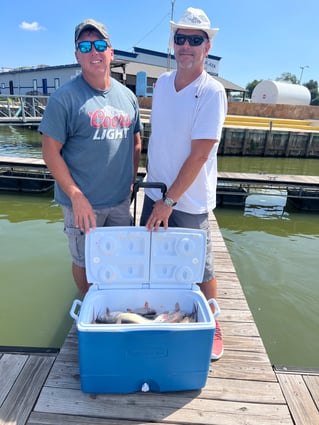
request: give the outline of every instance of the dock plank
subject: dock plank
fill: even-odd
[[[233,322],[220,321],[221,324],[222,322],[223,333],[227,336],[225,337],[232,336],[254,337],[259,337],[259,333],[256,324],[253,322],[248,322],[243,325],[243,323]]]
[[[275,381],[254,381],[242,379],[227,379],[214,377],[209,378],[205,387],[201,392],[200,397],[208,399],[212,399],[228,401],[249,402],[253,403],[284,404],[284,401],[281,390]]]
[[[9,393],[0,407],[0,425],[11,424],[20,425],[24,425],[31,412],[37,398],[54,361],[54,357],[40,356],[32,355],[27,358],[19,375],[15,381]]]
[[[284,404],[247,403],[234,401],[210,400],[198,397],[198,392],[172,394],[147,394],[141,393],[137,394],[115,395],[110,394],[91,396],[76,390],[57,388],[48,388],[44,387],[34,411],[45,411],[51,413],[84,415],[92,417],[104,417],[110,419],[124,419],[129,420],[133,418],[137,421],[145,421],[167,423],[165,422],[196,424],[217,425],[249,425],[292,424],[288,410]]]
[[[264,382],[278,382],[272,369],[268,358],[265,352],[234,351],[225,349],[223,357],[218,362],[218,364],[213,364],[209,377],[211,376],[221,378],[230,379],[237,379],[255,382],[259,381]]]
[[[138,422],[138,423],[134,420],[109,419],[105,418],[96,418],[90,417],[88,422],[87,416],[74,415],[52,414],[48,413],[36,412],[32,412],[31,416],[26,425],[154,425],[154,422]],[[165,425],[177,425],[176,423],[166,422]]]
[[[43,159],[37,158],[24,157],[6,156],[0,156],[0,165],[10,165],[15,166],[13,165],[28,166],[36,166],[45,167],[46,169],[46,165]]]
[[[271,174],[273,173],[252,173],[230,172],[218,172],[218,178],[225,180],[235,180],[241,182],[259,183],[262,182],[271,182],[275,184],[290,184],[299,183],[305,185],[319,185],[319,176],[297,175]]]
[[[317,375],[318,376],[310,375],[312,376],[306,375],[302,377],[303,378],[308,388],[312,398],[316,405],[318,411],[319,409],[319,376]]]
[[[319,414],[318,410],[314,404],[313,400],[303,379],[302,375],[287,374],[283,374],[279,373],[277,376],[285,397],[287,400],[289,407],[291,411],[296,425],[319,425]]]
[[[0,375],[1,379],[0,392],[0,407],[6,398],[20,373],[28,358],[28,355],[16,355],[14,356],[10,354],[3,354],[0,359]]]

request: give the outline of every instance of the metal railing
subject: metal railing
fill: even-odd
[[[40,121],[43,115],[49,96],[39,95],[0,95],[0,121],[5,122],[15,122],[20,121],[24,123],[32,121]]]

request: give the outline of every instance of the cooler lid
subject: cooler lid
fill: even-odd
[[[192,229],[178,228],[160,229],[156,232],[149,232],[145,227],[99,227],[92,229],[86,237],[85,248],[87,280],[91,283],[97,283],[102,290],[105,285],[109,288],[111,284],[117,285],[135,286],[139,287],[146,283],[157,287],[168,283],[178,287],[202,281],[206,255],[206,231]]]

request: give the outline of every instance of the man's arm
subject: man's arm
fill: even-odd
[[[206,162],[213,147],[218,141],[214,139],[198,139],[192,141],[190,154],[183,164],[175,180],[168,190],[166,195],[171,198],[176,202],[193,182],[199,173],[204,163]],[[163,200],[159,200],[155,204],[152,212],[145,226],[150,230],[154,229],[157,230],[163,221],[164,228],[168,229],[168,219],[172,212],[172,208],[164,204]]]

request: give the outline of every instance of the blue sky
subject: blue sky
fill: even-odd
[[[221,57],[219,75],[224,78],[244,87],[253,80],[276,79],[283,73],[290,72],[300,78],[303,66],[302,83],[311,79],[319,81],[319,0],[182,0],[101,0],[97,1],[79,0],[18,0],[14,2],[9,2],[2,8],[0,34],[2,41],[0,60],[0,68],[43,65],[60,65],[74,63],[74,27],[85,18],[93,18],[104,23],[108,29],[114,49],[131,51],[134,46],[164,52],[168,51],[169,25],[173,6],[174,21],[178,20],[187,7],[195,7],[203,9],[209,17],[213,27],[220,28],[210,53]]]

